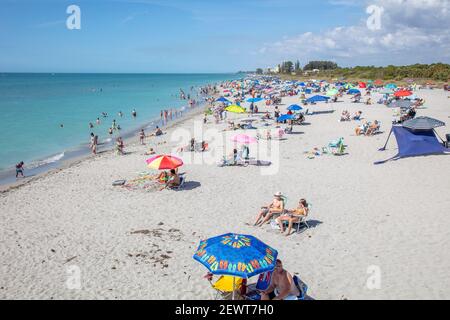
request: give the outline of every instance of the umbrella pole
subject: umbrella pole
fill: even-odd
[[[234,302],[235,296],[235,277],[233,277],[233,286],[232,299]]]

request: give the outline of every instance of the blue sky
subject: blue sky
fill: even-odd
[[[414,25],[414,15],[424,11],[425,15],[436,16],[436,10],[441,10],[441,18],[448,31],[448,5],[446,0],[409,0],[408,11],[404,11],[405,0],[375,0],[371,1],[331,0],[302,1],[294,0],[129,0],[2,0],[0,12],[0,71],[27,72],[230,72],[272,66],[285,59],[299,59],[302,65],[313,59],[331,59],[342,65],[369,64],[378,65],[444,61],[449,62],[449,34],[439,26],[430,24]],[[375,32],[368,30],[364,23],[367,18],[366,7],[373,3],[390,10],[385,10],[383,30]],[[66,29],[67,7],[73,3],[81,8],[81,30],[70,30]],[[414,56],[404,54],[405,46],[408,51],[419,50]],[[403,35],[401,45],[391,39]]]

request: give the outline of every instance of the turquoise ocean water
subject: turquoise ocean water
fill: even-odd
[[[236,74],[10,74],[0,74],[0,171],[10,170],[18,161],[24,161],[27,166],[36,166],[61,160],[69,150],[86,147],[91,131],[100,136],[100,141],[104,141],[109,137],[108,130],[114,118],[122,129],[121,133],[128,132],[160,118],[160,110],[187,106],[188,101],[180,99],[180,89],[198,101],[202,98],[197,95],[199,86],[217,83],[242,77]],[[137,112],[137,117],[133,118],[131,113],[134,108]],[[102,118],[101,112],[107,112],[108,118]],[[89,128],[89,122],[94,123],[94,128]],[[100,125],[95,124],[98,117],[101,121]],[[123,118],[118,115],[119,111],[123,112]]]

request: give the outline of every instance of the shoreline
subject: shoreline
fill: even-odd
[[[114,139],[120,135],[116,135],[111,142],[104,142],[100,147],[96,156],[94,156],[90,150],[85,154],[70,156],[66,159],[62,160],[58,160],[52,163],[45,164],[29,170],[36,170],[38,172],[28,177],[17,179],[13,182],[4,182],[4,184],[0,178],[0,194],[4,194],[28,184],[72,167],[84,161],[115,152],[114,147]],[[204,110],[208,102],[202,100],[199,104],[191,109],[185,109],[182,116],[171,121],[164,125],[161,124],[161,120],[156,119],[156,118],[127,132],[122,135],[125,144],[125,148],[139,144],[138,132],[142,129],[148,128],[153,125],[165,130],[169,130],[184,123],[185,122],[204,112]],[[82,150],[82,146],[77,146],[78,150],[73,149],[65,152],[84,153]],[[15,174],[14,169],[3,171],[6,173]],[[213,94],[211,97],[217,98],[219,94]],[[12,176],[11,180],[15,178]],[[150,137],[146,137],[148,140]]]

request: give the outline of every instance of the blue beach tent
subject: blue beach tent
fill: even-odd
[[[356,89],[350,89],[348,92],[348,94],[352,94],[350,95],[356,94],[360,94],[361,93],[360,90]]]
[[[411,130],[402,126],[393,126],[384,147],[379,150],[382,151],[386,150],[386,146],[392,133],[394,133],[398,146],[398,154],[387,160],[375,162],[374,164],[382,164],[391,160],[397,160],[401,158],[430,155],[435,154],[450,154],[450,149],[445,147],[438,139],[434,130],[433,129],[423,130]]]

